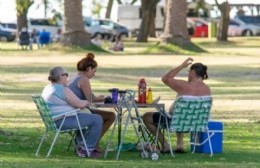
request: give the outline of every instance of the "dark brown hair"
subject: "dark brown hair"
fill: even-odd
[[[87,67],[91,67],[91,69],[96,68],[98,66],[96,61],[94,60],[94,56],[95,57],[93,53],[87,53],[86,57],[80,60],[77,64],[77,70],[80,71],[85,71],[89,68]]]
[[[190,68],[190,70],[194,70],[197,76],[202,78],[203,80],[208,78],[207,70],[207,66],[202,64],[203,63],[194,63]]]

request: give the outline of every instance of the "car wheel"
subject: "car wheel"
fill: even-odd
[[[243,31],[242,35],[245,36],[253,36],[253,35],[252,31],[247,29],[248,30]]]
[[[96,33],[92,36],[93,38],[97,36],[101,39],[103,38],[102,34],[98,32]]]
[[[0,37],[0,41],[7,42],[8,40],[8,38],[4,36],[2,37]]]

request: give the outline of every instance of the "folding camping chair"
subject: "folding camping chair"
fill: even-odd
[[[35,155],[38,156],[38,154],[45,138],[46,138],[49,131],[55,133],[55,135],[50,148],[47,154],[47,156],[48,158],[51,153],[52,149],[58,137],[59,133],[63,133],[66,132],[70,133],[72,131],[78,131],[79,129],[84,145],[84,146],[87,152],[87,156],[90,156],[89,153],[85,139],[83,135],[82,129],[86,129],[87,128],[82,128],[79,122],[78,116],[77,113],[80,109],[73,110],[71,111],[65,112],[62,114],[57,116],[56,115],[54,119],[51,115],[51,112],[48,106],[40,95],[33,95],[32,98],[36,106],[45,125],[46,130],[45,133],[42,138],[38,148]],[[68,117],[70,116],[75,116],[78,124],[78,128],[69,129],[63,130],[62,127],[67,116]],[[55,123],[54,120],[57,117],[57,118],[61,118],[63,119],[61,124],[59,128],[57,128]],[[71,141],[70,143],[69,147],[71,145]]]
[[[170,136],[171,132],[194,132],[195,138],[196,140],[197,138],[198,132],[206,132],[207,134],[207,138],[202,142],[191,142],[189,143],[193,145],[193,147],[192,153],[194,153],[196,148],[196,146],[200,146],[206,143],[207,142],[209,142],[210,152],[212,157],[213,153],[211,141],[211,137],[215,134],[213,133],[209,133],[207,125],[208,125],[208,121],[210,117],[210,112],[212,104],[212,97],[208,96],[182,96],[178,98],[177,98],[174,104],[173,113],[170,123],[169,124],[167,118],[166,121],[166,126],[168,138],[170,145],[171,154],[173,157],[173,152],[171,146]],[[165,115],[162,117],[168,117],[164,114],[161,115]]]

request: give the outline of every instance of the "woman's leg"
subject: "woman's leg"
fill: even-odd
[[[79,122],[82,128],[88,127],[88,131],[83,131],[84,136],[88,147],[91,152],[95,147],[100,137],[102,129],[102,122],[103,124],[102,118],[98,115],[94,114],[78,113],[78,116]],[[70,116],[65,119],[62,129],[68,129],[79,128],[78,125],[77,121],[75,116]],[[78,144],[82,146],[84,145],[80,135],[79,133],[76,138],[77,138]],[[58,120],[56,122],[57,127],[59,127],[62,121],[62,119]]]
[[[103,120],[103,126],[100,138],[97,144],[97,148],[99,148],[100,150],[99,143],[99,142],[104,135],[113,123],[115,119],[116,116],[115,113],[101,110],[97,109],[91,109],[91,112],[95,114],[97,114],[101,116]]]
[[[155,136],[156,136],[157,128],[155,124],[153,122],[153,116],[155,112],[148,112],[144,114],[143,117],[143,121],[148,130]],[[164,138],[162,133],[161,132],[160,130],[158,134],[158,139],[162,146],[164,146],[164,151],[169,151],[170,149],[169,145],[166,139]]]

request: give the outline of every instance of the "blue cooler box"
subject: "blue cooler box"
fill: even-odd
[[[218,121],[209,121],[208,123],[209,133],[211,136],[212,132],[216,132],[215,133],[211,138],[211,142],[214,155],[216,153],[222,153],[223,143],[223,123]],[[195,152],[198,153],[210,153],[209,141],[207,141],[207,142],[200,146],[196,146]],[[203,142],[208,137],[206,132],[199,132],[197,138],[196,142],[199,143]],[[191,132],[191,142],[194,142],[195,139],[194,132]],[[193,145],[191,145],[191,152],[193,149]]]

